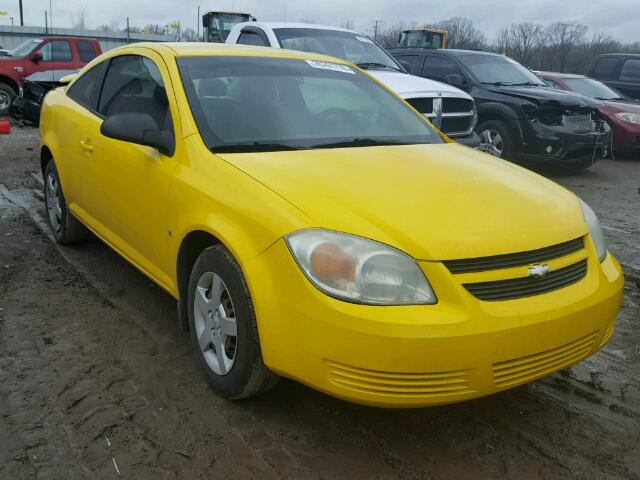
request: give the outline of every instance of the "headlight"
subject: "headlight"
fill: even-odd
[[[310,229],[296,232],[285,237],[286,242],[293,256],[304,273],[317,288],[330,296],[355,303],[383,305],[435,304],[437,300],[433,291],[421,270],[413,258],[398,250],[380,243],[360,237],[328,230]]]
[[[636,124],[640,124],[640,114],[636,113],[628,112],[620,112],[615,114],[616,117],[621,120],[628,123]]]
[[[596,249],[600,261],[604,260],[607,251],[606,248],[606,244],[600,224],[597,216],[591,208],[582,200],[578,198],[582,211],[585,222],[589,228],[591,237]]]

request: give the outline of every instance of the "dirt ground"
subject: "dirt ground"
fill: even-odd
[[[640,160],[607,160],[578,175],[555,178],[590,203],[601,218],[610,247],[624,265],[628,276],[623,305],[614,337],[602,351],[581,364],[543,380],[490,397],[451,406],[405,411],[371,409],[342,402],[285,379],[264,397],[235,403],[221,400],[208,387],[191,352],[187,335],[179,332],[173,300],[97,240],[73,249],[54,246],[44,225],[42,196],[39,178],[37,129],[15,129],[11,136],[0,138],[0,479],[134,478],[139,479],[206,478],[251,479],[287,478],[446,479],[640,479],[640,292],[635,279],[640,268]]]

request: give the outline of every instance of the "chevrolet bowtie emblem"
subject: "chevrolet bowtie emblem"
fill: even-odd
[[[549,273],[549,266],[546,264],[535,264],[528,267],[528,276],[530,277],[539,278],[543,277],[547,274]]]

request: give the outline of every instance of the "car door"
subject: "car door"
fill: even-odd
[[[421,54],[394,54],[395,59],[401,63],[401,64],[410,74],[419,76],[421,71],[424,58]]]
[[[91,167],[94,160],[93,145],[92,140],[99,135],[102,119],[98,112],[98,101],[103,81],[109,62],[106,60],[94,66],[84,73],[69,86],[66,93],[71,101],[58,106],[62,109],[62,118],[64,118],[64,134],[59,137],[60,149],[59,156],[56,160],[67,203],[72,212],[82,220],[86,222],[86,215],[83,198],[86,194],[85,186],[87,181],[87,167]]]
[[[95,231],[128,259],[160,284],[168,286],[171,268],[167,263],[166,249],[168,240],[167,221],[167,202],[172,176],[177,163],[177,155],[167,156],[152,148],[109,138],[99,134],[94,138],[85,140],[93,146],[93,159],[88,163],[87,179],[83,201]],[[112,58],[105,77],[99,101],[98,113],[105,118],[118,113],[147,113],[154,119],[159,128],[169,130],[175,139],[178,117],[169,75],[164,63],[159,55],[139,48],[140,54],[128,54]]]
[[[40,52],[42,59],[36,62],[32,60],[25,62],[25,70],[26,76],[36,72],[54,70],[64,70],[77,68],[74,61],[71,44],[68,40],[61,40],[53,39],[44,42],[35,53]]]
[[[629,58],[623,61],[617,81],[612,83],[612,87],[622,92],[626,95],[633,98],[640,99],[640,58]]]

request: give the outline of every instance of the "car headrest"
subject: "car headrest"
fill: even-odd
[[[227,95],[227,87],[225,83],[220,79],[216,78],[208,78],[206,79],[201,79],[198,84],[197,93],[198,97],[218,97]]]

